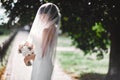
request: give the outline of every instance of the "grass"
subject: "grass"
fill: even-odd
[[[109,58],[108,54],[105,54],[103,59],[102,60],[98,60],[90,57],[92,56],[90,55],[84,56],[84,54],[79,51],[75,52],[77,51],[58,51],[57,58],[59,61],[61,65],[66,72],[70,74],[75,74],[79,76],[79,77],[84,74],[89,73],[95,73],[102,74],[106,74],[108,69],[108,56]],[[58,39],[58,44],[61,44],[57,46],[66,47],[71,47],[71,42],[72,40],[68,37],[69,38],[62,36],[61,35]],[[64,42],[66,41],[67,43]]]
[[[72,45],[72,41],[70,37],[63,36],[59,36],[58,39],[58,46],[61,47],[71,47]]]
[[[98,73],[105,74],[107,71],[108,61],[109,60],[105,58],[101,60],[94,60],[93,58],[93,60],[86,57],[82,55],[78,52],[72,52],[66,51],[62,51],[57,53],[59,54],[57,56],[62,66],[67,72],[79,74],[88,73],[92,73],[90,72],[94,73]]]
[[[6,29],[6,28],[0,26],[0,35],[5,34],[3,35],[7,35],[10,34],[11,30],[10,29]]]
[[[11,30],[6,29],[2,27],[0,27],[0,44],[6,40],[8,38],[11,31]]]
[[[9,36],[10,35],[0,35],[0,44],[6,40]]]

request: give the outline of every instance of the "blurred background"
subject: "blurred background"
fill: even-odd
[[[59,7],[62,16],[61,19],[61,24],[59,34],[57,50],[57,55],[56,57],[61,67],[64,71],[67,74],[72,77],[73,80],[104,80],[102,79],[109,80],[120,80],[120,58],[119,60],[120,54],[120,42],[119,44],[120,38],[120,33],[118,27],[119,29],[120,15],[119,17],[120,11],[119,12],[120,6],[120,1],[110,0],[39,0],[1,0],[0,3],[0,56],[1,59],[0,64],[0,68],[1,72],[0,75],[3,74],[4,70],[6,66],[10,49],[10,47],[14,38],[19,30],[23,30],[29,32],[31,28],[33,20],[40,5],[47,2],[51,2],[55,4]],[[8,45],[4,47],[5,44]]]

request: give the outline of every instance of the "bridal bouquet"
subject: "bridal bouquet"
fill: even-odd
[[[27,55],[27,57],[32,55],[33,53],[34,55],[33,45],[28,44],[30,43],[26,43],[23,45],[24,44],[19,45],[19,53],[23,53],[22,54],[25,58]],[[32,62],[31,58],[26,65],[28,66],[32,65],[33,60]]]
[[[33,50],[31,47],[25,45],[21,48],[21,52],[23,56],[27,56],[33,54],[34,51]]]

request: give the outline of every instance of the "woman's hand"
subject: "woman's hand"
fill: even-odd
[[[33,54],[28,55],[29,58],[34,61],[35,57],[35,56],[34,52]]]
[[[33,62],[35,58],[35,54],[31,54],[26,56],[25,55],[24,62],[27,66],[30,62],[30,60],[33,60]]]
[[[29,57],[27,56],[25,56],[24,61],[24,62],[26,65],[27,66],[30,61]]]

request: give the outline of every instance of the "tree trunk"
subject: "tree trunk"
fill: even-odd
[[[113,25],[114,29],[112,27],[111,34],[111,38],[110,36],[111,41],[111,45],[110,49],[111,47],[110,52],[110,56],[109,65],[109,69],[106,77],[105,80],[120,80],[120,33],[119,29],[118,29],[114,26]]]

